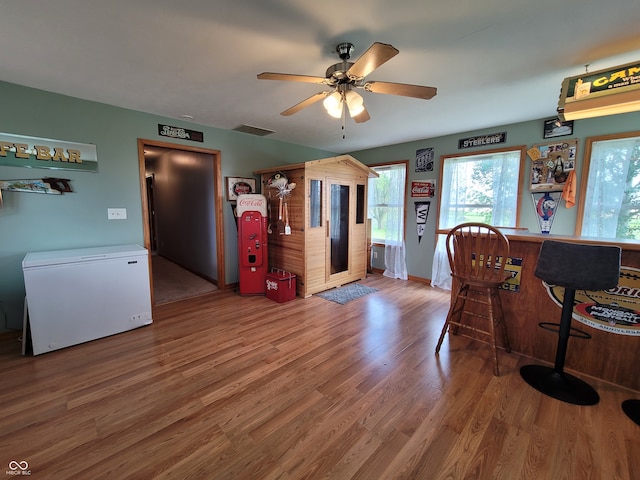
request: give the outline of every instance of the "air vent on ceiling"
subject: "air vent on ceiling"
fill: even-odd
[[[238,132],[245,133],[258,136],[264,136],[269,135],[276,132],[274,131],[257,127],[244,124],[234,128],[233,130]]]

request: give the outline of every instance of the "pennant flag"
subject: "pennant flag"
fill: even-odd
[[[428,215],[430,206],[430,201],[425,201],[423,202],[415,202],[416,222],[418,241],[420,243],[425,230]]]
[[[555,213],[561,197],[562,192],[556,191],[558,192],[538,192],[532,193],[532,198],[541,233],[545,234],[549,234],[555,217]]]

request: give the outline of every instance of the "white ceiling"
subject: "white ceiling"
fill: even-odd
[[[640,5],[637,0],[367,0],[335,1],[281,0],[0,0],[0,80],[174,118],[174,125],[197,129],[198,123],[228,130],[245,124],[275,131],[271,138],[340,153],[523,121],[555,116],[562,78],[584,72],[586,63],[591,71],[640,60]],[[257,80],[256,75],[264,71],[322,76],[329,66],[340,61],[334,49],[341,41],[355,44],[352,62],[374,42],[391,43],[401,52],[366,78],[372,80],[417,84],[438,87],[438,95],[429,101],[362,92],[372,120],[359,125],[348,119],[343,140],[340,121],[328,116],[319,102],[287,118],[278,114],[324,88],[315,84]],[[184,114],[195,118],[191,123],[181,119]]]

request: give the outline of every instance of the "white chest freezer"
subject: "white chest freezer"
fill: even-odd
[[[115,246],[28,253],[22,263],[26,293],[26,312],[24,342],[28,339],[27,328],[30,332],[34,356],[40,354],[126,331],[152,323],[150,286],[147,250],[137,245]]]

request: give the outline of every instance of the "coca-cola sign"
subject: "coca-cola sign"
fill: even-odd
[[[227,196],[229,201],[236,201],[239,195],[252,194],[256,192],[256,180],[252,178],[232,177],[226,177],[227,185]]]
[[[264,205],[265,201],[264,197],[260,196],[261,198],[255,196],[243,195],[238,197],[238,206],[246,208],[249,207],[260,207]]]
[[[267,217],[267,198],[260,194],[242,194],[237,197],[236,209],[235,207],[236,217],[240,218],[244,212],[251,211],[259,212],[263,217]]]
[[[252,186],[249,184],[245,182],[239,182],[233,185],[234,193],[237,195],[248,194],[253,192]]]
[[[411,197],[434,197],[435,193],[435,180],[430,180],[428,181],[415,181],[411,183]]]

